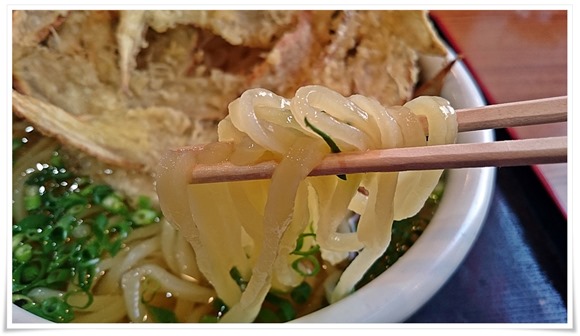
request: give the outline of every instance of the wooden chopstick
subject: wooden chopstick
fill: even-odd
[[[567,136],[559,137],[491,142],[487,143],[471,143],[418,147],[396,148],[332,154],[327,155],[320,165],[311,172],[310,176],[333,175],[367,172],[386,172],[416,170],[445,169],[494,166],[498,167],[567,162]],[[458,128],[460,132],[494,128],[499,128],[567,121],[567,97],[558,97],[521,102],[492,105],[479,108],[457,110]],[[276,162],[265,162],[250,166],[239,166],[226,162],[213,165],[196,165],[191,176],[191,183],[206,183],[263,179],[270,178],[276,166]],[[193,148],[183,148],[179,150],[197,150]]]
[[[461,132],[477,130],[502,128],[542,124],[565,121],[567,120],[567,96],[548,98],[518,102],[506,103],[466,109],[457,110],[458,131]]]
[[[309,176],[333,175],[369,172],[387,172],[417,170],[448,169],[493,166],[498,167],[567,162],[567,136],[558,137],[478,143],[471,143],[416,147],[399,148],[330,154],[311,172]],[[227,162],[217,165],[197,165],[193,172],[191,183],[207,183],[231,181],[267,179],[271,177],[276,166],[275,162],[269,161],[250,166],[237,166]]]

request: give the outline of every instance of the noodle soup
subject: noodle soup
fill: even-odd
[[[483,221],[489,203],[493,178],[493,168],[481,168],[452,171],[448,174],[444,195],[432,221],[420,238],[408,250],[404,247],[405,254],[392,265],[388,271],[377,277],[367,276],[364,281],[375,278],[366,285],[350,296],[333,305],[314,311],[318,307],[306,306],[298,314],[308,314],[295,320],[301,322],[400,322],[416,310],[433,295],[453,272],[471,246]],[[461,65],[452,71],[443,91],[458,108],[484,104],[480,94],[464,67]],[[492,140],[492,132],[486,131],[459,135],[459,142],[479,142]],[[13,306],[13,322],[37,322],[44,321]],[[15,159],[30,158],[29,165],[33,169],[40,158],[33,159],[33,154],[38,155],[37,151],[28,151],[26,155],[21,154],[26,147],[21,147],[15,155]],[[175,232],[157,222],[147,227],[168,237],[175,237]],[[26,129],[26,123],[15,124],[14,139],[21,137],[30,138],[30,134],[18,130]],[[108,311],[119,311],[120,320],[126,319],[126,309],[120,306],[115,306]],[[203,316],[215,309],[207,304],[197,316]],[[425,59],[424,67],[433,71],[437,68],[431,65],[432,60]],[[184,239],[177,244],[163,245],[175,247],[186,245]],[[323,297],[323,288],[311,296]],[[44,158],[50,157],[53,149],[48,149]],[[144,233],[143,237],[151,237],[154,233]],[[168,253],[173,259],[182,257]],[[423,263],[428,255],[429,264]],[[19,168],[15,165],[15,176]],[[38,141],[32,138],[30,144]],[[348,307],[357,307],[355,311]],[[136,236],[135,241],[142,239]],[[415,265],[423,265],[419,269]],[[396,244],[395,236],[392,241]]]
[[[95,274],[89,285],[96,291],[87,294],[78,288],[78,281],[71,277],[77,284],[60,283],[58,288],[36,290],[25,294],[17,293],[13,298],[16,304],[25,305],[35,301],[53,303],[55,299],[45,300],[52,297],[65,299],[75,313],[72,318],[69,310],[64,316],[78,322],[126,322],[131,320],[127,300],[144,305],[148,313],[146,322],[182,322],[215,321],[227,308],[200,274],[192,247],[165,221],[156,208],[143,199],[140,203],[125,200],[122,205],[117,200],[105,202],[134,211],[141,209],[152,210],[156,214],[147,225],[133,223],[125,230],[116,230],[117,235],[126,237],[114,256],[109,252],[104,253],[100,261],[95,264]],[[269,293],[263,305],[264,311],[256,321],[271,322],[296,318],[297,321],[334,321],[340,314],[324,312],[344,309],[344,304],[359,297],[356,293],[328,307],[319,309],[328,305],[324,286],[319,286],[335,268],[321,261],[321,272],[305,281],[310,287],[301,286],[295,293]],[[26,192],[27,179],[37,174],[39,170],[65,176],[68,171],[64,166],[56,170],[48,169],[65,163],[69,156],[53,140],[34,135],[25,122],[15,125],[15,138],[27,138],[26,145],[15,149],[15,187],[15,225],[27,215],[27,208],[33,208],[39,201],[25,200],[29,195],[33,199],[38,196],[30,190]],[[357,291],[366,296],[365,288],[371,288],[384,277],[378,275],[388,267],[401,265],[401,260],[394,264],[403,254],[414,253],[415,247],[409,248],[422,232],[438,205],[441,191],[440,186],[416,218],[393,224],[393,242],[385,255],[378,261],[357,286]],[[51,186],[71,192],[71,187],[79,191],[95,181],[69,175],[70,183],[61,179]],[[458,174],[451,172],[451,192],[456,194]],[[58,312],[62,305],[56,304],[41,308],[51,313]],[[131,277],[138,277],[151,274],[151,279],[144,282],[131,282]],[[234,271],[228,276],[243,285],[243,278]],[[478,135],[465,136],[463,141],[483,141]],[[27,244],[18,238],[12,242],[15,248]],[[480,175],[472,181],[490,179],[476,170]],[[112,307],[107,314],[103,314],[102,306]],[[84,217],[73,225],[86,224]],[[101,187],[114,195],[112,187]],[[477,223],[466,222],[476,229]],[[386,273],[391,276],[397,267]],[[60,154],[56,156],[52,155],[56,149]],[[64,291],[72,288],[72,295]],[[94,216],[99,214],[89,213],[84,216]],[[85,210],[94,208],[85,204]],[[14,238],[22,233],[15,231]],[[43,194],[48,195],[46,185]],[[21,257],[20,252],[13,255]]]
[[[17,285],[13,287],[14,322],[31,322],[15,308],[22,306],[49,320],[60,322],[213,322],[222,318],[233,305],[224,301],[204,275],[189,235],[177,232],[162,214],[153,194],[134,193],[140,184],[151,185],[151,181],[117,167],[119,156],[125,155],[132,167],[150,168],[157,163],[158,150],[198,141],[215,141],[199,135],[198,130],[213,127],[217,113],[224,113],[216,102],[228,103],[242,91],[244,72],[233,74],[225,63],[215,67],[204,61],[194,64],[209,71],[180,71],[191,66],[190,51],[165,46],[187,46],[183,43],[166,44],[190,36],[207,38],[206,56],[231,47],[221,39],[191,25],[180,25],[164,34],[149,29],[151,48],[140,50],[134,70],[127,56],[119,72],[114,69],[118,55],[115,48],[99,48],[100,44],[129,47],[113,39],[118,20],[128,24],[130,15],[113,11],[73,12],[64,20],[63,14],[55,12],[55,33],[33,49],[15,53],[14,79],[21,93],[13,93],[14,109],[34,121],[35,128],[16,118],[13,125],[13,182],[13,276]],[[420,234],[432,237],[434,230],[424,229],[442,199],[442,210],[436,212],[432,225],[442,226],[436,215],[449,213],[444,200],[454,196],[461,181],[488,181],[489,176],[450,172],[445,181],[445,196],[440,200],[441,184],[415,219],[393,223],[392,243],[384,256],[357,284],[355,293],[329,305],[327,297],[338,277],[356,254],[348,253],[343,261],[333,264],[321,257],[314,243],[313,230],[302,231],[291,243],[295,245],[287,252],[300,262],[288,268],[301,280],[289,290],[268,290],[256,316],[255,322],[310,321],[371,321],[401,321],[403,316],[368,314],[366,306],[382,313],[394,305],[375,302],[367,294],[378,289],[393,299],[406,288],[387,291],[383,279],[405,274],[405,283],[413,283],[417,275],[427,279],[424,268],[401,273],[415,252],[425,254],[424,248],[433,238],[417,239]],[[286,34],[269,53],[293,59],[293,53],[286,53],[287,42],[302,37],[309,22],[347,25],[355,15],[373,15],[366,13],[299,13],[300,28]],[[459,84],[446,94],[457,108],[478,105],[481,101],[468,100],[478,94],[465,89],[471,84],[464,72]],[[228,267],[221,278],[235,291],[243,292],[249,284],[248,267]],[[478,216],[454,212],[454,217],[444,219],[453,228],[442,232],[475,232]],[[403,71],[409,71],[409,85],[398,83],[387,90],[413,89],[416,54],[411,50],[402,57],[392,58]],[[54,69],[66,79],[67,89],[60,90],[64,95],[44,97],[42,84]],[[401,22],[424,31],[425,18],[417,13],[403,13]],[[369,43],[384,44],[386,54],[400,44],[383,41],[384,34],[370,28]],[[255,83],[268,83],[281,69],[255,65],[261,75]],[[93,44],[83,44],[82,36],[73,33],[81,27],[83,32],[106,32]],[[140,31],[117,31],[135,46],[145,45]],[[397,304],[397,314],[416,308],[418,293]],[[449,247],[470,245],[471,240],[447,235],[443,239]],[[203,106],[205,121],[195,115],[184,118],[183,112],[191,106]],[[313,58],[310,76],[317,82],[325,68],[317,68],[319,60]],[[472,201],[483,190],[479,185],[472,193],[462,194],[456,201]],[[347,216],[341,232],[348,233],[355,229],[354,216]],[[475,202],[467,207],[481,214],[485,202]],[[79,72],[96,75],[88,82],[74,75]],[[358,312],[340,313],[348,304],[359,307]],[[365,59],[351,65],[355,77],[357,67],[366,68]],[[441,66],[439,59],[422,69],[438,70]],[[218,82],[219,99],[205,89],[215,89],[213,80]],[[57,136],[59,141],[39,136],[37,130]],[[78,123],[69,126],[69,113],[87,113],[71,119]],[[188,96],[172,94],[183,91],[184,86],[195,91]],[[446,255],[435,248],[427,252],[442,258]],[[463,137],[463,141],[484,141],[482,137]],[[449,270],[443,258],[434,265]],[[280,87],[284,90],[293,90],[285,79]],[[123,76],[124,90],[118,90],[119,75]],[[354,61],[365,53],[347,53]],[[217,239],[218,249],[232,247]],[[369,303],[362,307],[355,302],[362,297]],[[56,129],[43,124],[46,120],[55,121]],[[323,28],[315,38],[328,38]],[[129,86],[137,95],[123,95]],[[131,48],[123,48],[122,54],[130,57]],[[328,83],[341,84],[333,78],[323,78]],[[229,234],[227,225],[216,234]],[[83,59],[97,50],[99,57]],[[199,81],[206,82],[211,72],[210,85],[199,85]],[[117,119],[119,111],[126,112],[125,119]],[[303,75],[281,77],[304,80]],[[314,122],[313,127],[324,133],[325,129]],[[92,64],[96,60],[114,61],[101,64]],[[195,134],[178,133],[195,128]],[[159,82],[169,90],[158,91]],[[74,54],[85,47],[89,48],[86,53]],[[248,49],[246,55],[256,55],[255,50]],[[70,142],[81,137],[81,145]],[[442,284],[434,278],[433,287]],[[398,101],[404,98],[386,95]],[[93,99],[96,94],[107,99]],[[142,144],[156,144],[148,149]],[[328,26],[331,35],[336,27]],[[369,77],[358,78],[364,83]]]
[[[147,316],[142,318],[142,322],[214,322],[227,308],[199,271],[192,248],[163,218],[159,210],[144,197],[135,202],[123,197],[111,187],[74,174],[66,165],[67,155],[54,140],[39,135],[24,120],[14,124],[14,149],[13,284],[13,303],[39,316],[54,322],[135,322],[138,315],[132,314],[129,302],[136,302],[145,306]],[[349,261],[333,266],[313,253],[318,270],[304,277],[304,282],[287,293],[271,292],[266,298],[256,322],[284,322],[307,314],[328,305],[323,284],[329,276],[344,268]],[[443,188],[441,182],[421,211],[415,217],[394,223],[392,245],[366,274],[357,288],[372,280],[396,261],[418,238],[436,210]],[[242,281],[240,275],[234,272],[230,275]]]

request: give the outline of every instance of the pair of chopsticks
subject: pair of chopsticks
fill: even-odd
[[[370,172],[386,172],[416,170],[443,169],[497,166],[516,166],[567,162],[567,136],[478,143],[471,143],[373,150],[354,152],[330,154],[311,172],[310,176],[331,175]],[[462,132],[489,129],[562,122],[567,120],[567,96],[542,99],[457,110],[458,131]],[[192,172],[190,183],[203,183],[266,179],[271,177],[276,166],[276,162],[265,162],[250,166],[237,166],[226,162],[213,165],[197,165]],[[189,148],[183,148],[179,150],[196,150]]]

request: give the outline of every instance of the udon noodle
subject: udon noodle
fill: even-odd
[[[317,265],[308,251],[321,251],[320,257],[332,266],[347,261],[349,266],[329,278],[326,284],[328,301],[333,304],[351,293],[365,272],[390,245],[392,221],[411,217],[419,211],[440,179],[442,170],[416,172],[355,174],[344,176],[307,177],[309,173],[331,151],[362,151],[370,149],[436,145],[455,142],[457,131],[456,113],[445,99],[437,97],[419,97],[401,106],[385,108],[372,98],[356,95],[347,98],[322,86],[306,86],[299,89],[291,100],[264,89],[250,89],[229,105],[229,115],[218,124],[219,142],[198,150],[170,150],[160,164],[157,179],[157,190],[162,212],[194,249],[199,269],[229,309],[219,320],[223,322],[252,322],[270,291],[285,293],[302,283]],[[190,175],[195,165],[229,161],[240,166],[270,160],[278,161],[278,165],[271,180],[202,184],[191,184]],[[428,122],[427,135],[417,117],[424,116]],[[352,223],[353,214],[359,217],[357,223]]]

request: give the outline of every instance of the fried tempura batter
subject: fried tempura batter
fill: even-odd
[[[227,105],[249,87],[263,87],[284,96],[293,96],[298,87],[311,84],[324,85],[346,95],[357,93],[375,98],[385,105],[401,104],[412,98],[419,72],[417,61],[419,54],[444,55],[445,50],[424,11],[69,11],[16,11],[13,15],[13,109],[19,115],[26,118],[45,134],[56,137],[68,147],[85,152],[96,161],[94,165],[78,164],[85,172],[95,176],[103,162],[113,166],[117,171],[130,170],[135,174],[150,177],[161,152],[170,147],[205,143],[216,140],[216,125],[227,113]],[[134,191],[134,187],[117,185],[121,190],[151,194],[151,190]]]

